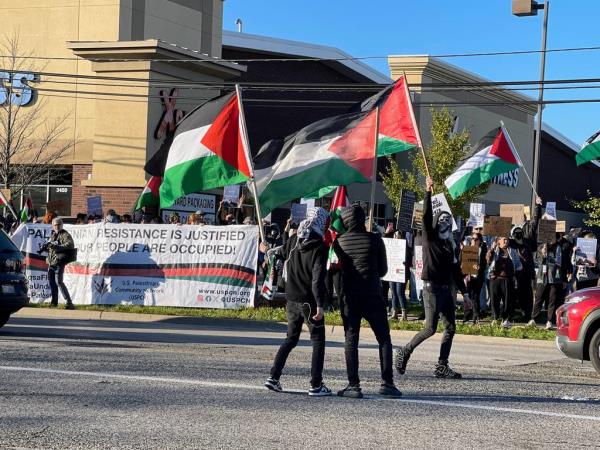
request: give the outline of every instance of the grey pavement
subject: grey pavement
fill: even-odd
[[[365,330],[361,342],[361,375],[365,400],[307,397],[311,345],[306,335],[292,354],[281,381],[286,392],[277,395],[262,387],[276,350],[285,335],[284,324],[175,317],[94,316],[84,311],[25,309],[0,330],[0,448],[39,449],[80,449],[113,448],[136,449],[275,448],[598,448],[600,440],[600,380],[589,364],[563,358],[552,342],[457,336],[450,363],[466,377],[461,381],[437,380],[431,377],[441,338],[438,334],[418,348],[411,359],[406,375],[396,380],[405,397],[396,401],[376,395],[379,382],[378,348],[372,334]],[[329,329],[324,381],[334,390],[346,386],[342,335],[339,329]],[[394,345],[407,342],[413,332],[393,332]]]

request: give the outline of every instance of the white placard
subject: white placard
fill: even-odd
[[[452,212],[445,196],[443,193],[431,196],[433,216],[439,211],[445,211],[452,214]],[[459,230],[455,220],[453,215],[452,217],[452,231]]]
[[[231,207],[237,207],[240,197],[240,185],[231,185],[229,186],[225,186],[224,189],[223,198],[224,206]]]
[[[423,267],[424,267],[422,246],[416,245],[414,249],[414,259],[415,265],[414,269],[415,273],[415,279],[416,283],[415,284],[418,291],[423,290],[424,284],[422,278]]]
[[[577,248],[576,255],[576,265],[595,265],[596,256],[597,252],[597,239],[591,238],[577,238],[576,243]]]
[[[546,207],[545,214],[547,219],[552,220],[557,220],[556,206],[556,202],[547,202]]]
[[[300,202],[302,204],[306,204],[307,206],[307,210],[309,210],[313,208],[315,208],[315,199],[308,199],[302,198]]]
[[[470,203],[470,216],[467,225],[476,228],[483,228],[484,219],[485,215],[485,204],[481,203]]]
[[[387,273],[383,278],[383,280],[388,281],[404,283],[406,280],[405,266],[406,256],[406,240],[400,239],[384,238],[383,240],[385,245],[388,269]]]

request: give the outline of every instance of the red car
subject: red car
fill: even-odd
[[[557,311],[557,334],[556,343],[560,351],[568,357],[581,360],[590,360],[596,370],[600,375],[600,286],[577,291],[567,296],[565,303]]]

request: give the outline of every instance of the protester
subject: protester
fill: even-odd
[[[590,287],[598,286],[598,281],[600,277],[600,269],[598,266],[598,247],[596,251],[596,255],[591,256],[589,255],[584,256],[578,253],[579,247],[574,246],[571,260],[575,277],[576,290],[584,289]],[[581,231],[579,238],[596,239],[595,235],[590,231]]]
[[[426,193],[424,198],[422,247],[423,255],[423,267],[422,278],[424,282],[423,294],[425,318],[425,326],[406,346],[398,348],[396,354],[396,368],[400,374],[404,374],[409,358],[416,347],[436,333],[440,316],[444,325],[444,334],[442,340],[438,362],[435,367],[434,375],[438,378],[447,378],[458,379],[463,376],[449,367],[448,362],[456,327],[455,318],[455,304],[452,294],[451,286],[453,281],[462,294],[466,305],[470,302],[464,283],[464,277],[461,271],[459,262],[456,257],[455,244],[452,234],[452,215],[447,211],[439,211],[434,215],[432,206],[433,180],[427,176],[426,183]]]
[[[227,206],[223,199],[219,204],[219,207],[216,214],[217,220],[220,225],[231,225],[242,224],[244,220],[242,206],[245,200],[245,196],[246,195],[242,194],[238,202],[238,204],[233,207]],[[224,219],[222,219],[223,211],[225,207],[229,210]],[[234,212],[229,212],[229,211],[233,210]]]
[[[538,268],[536,294],[535,302],[533,308],[532,318],[527,324],[531,326],[536,326],[536,319],[540,314],[543,305],[546,300],[548,305],[547,312],[546,330],[551,330],[554,326],[556,309],[562,305],[564,301],[567,282],[567,274],[562,268],[562,263],[563,259],[562,248],[558,240],[556,240],[550,244],[544,243],[537,256],[538,264]]]
[[[327,248],[323,241],[323,237],[328,217],[328,212],[321,208],[316,208],[311,210],[299,228],[296,245],[284,254],[286,270],[286,292],[287,304],[286,308],[288,327],[287,337],[277,352],[270,376],[264,384],[268,389],[278,392],[283,391],[279,380],[290,352],[295,348],[298,343],[304,321],[308,326],[312,343],[311,386],[308,392],[309,396],[326,396],[331,395],[331,391],[323,382],[322,372],[324,363],[325,345],[325,330],[323,306],[326,296],[326,287],[325,287]]]
[[[345,333],[345,355],[349,385],[338,393],[339,396],[354,398],[363,398],[358,371],[358,348],[361,319],[366,319],[378,340],[382,383],[378,393],[385,396],[398,397],[402,394],[395,386],[393,381],[392,348],[389,325],[387,318],[387,308],[381,292],[381,279],[387,272],[387,264],[385,247],[381,237],[365,230],[365,212],[361,206],[355,205],[342,209],[341,216],[344,227],[347,231],[340,235],[332,244],[341,266],[343,296],[342,297],[341,312]]]
[[[122,218],[122,223],[129,224],[130,224],[133,222],[132,218],[130,214],[123,214],[121,220]]]
[[[179,225],[181,224],[181,220],[179,214],[176,212],[172,212],[169,216],[168,220],[170,225],[171,224],[175,225]]]
[[[523,313],[525,322],[528,322],[531,318],[533,302],[533,289],[532,285],[536,276],[534,258],[534,254],[537,250],[537,230],[540,219],[542,215],[542,199],[537,196],[534,214],[532,220],[522,225],[515,226],[511,231],[511,239],[509,241],[509,246],[517,251],[523,269],[517,273],[515,299],[518,303]]]
[[[487,255],[487,262],[489,266],[490,290],[490,298],[492,309],[493,320],[492,324],[502,318],[502,326],[505,328],[510,328],[515,305],[516,285],[519,276],[519,272],[523,270],[520,257],[516,249],[509,247],[509,239],[506,237],[499,237],[492,246]],[[524,282],[529,282],[526,277]],[[499,308],[502,301],[502,309]]]
[[[470,246],[474,247],[478,249],[478,262],[473,269],[477,271],[476,274],[467,276],[466,286],[469,298],[472,299],[473,307],[465,312],[463,322],[466,322],[472,318],[473,324],[477,324],[481,318],[481,313],[480,294],[484,284],[487,268],[487,246],[483,239],[481,233],[473,232],[470,241]]]
[[[53,219],[57,217],[56,213],[51,211],[48,211],[44,216],[42,220],[42,224],[51,224],[53,220]]]
[[[51,293],[51,306],[58,307],[58,292],[59,288],[66,302],[66,309],[75,309],[67,288],[63,280],[65,266],[69,262],[69,256],[75,249],[73,240],[71,236],[67,231],[63,229],[63,221],[59,218],[54,218],[52,222],[52,233],[45,249],[48,253],[46,261],[48,265],[48,277]]]

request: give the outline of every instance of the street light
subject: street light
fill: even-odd
[[[538,188],[540,150],[541,143],[543,102],[545,70],[546,45],[549,4],[549,0],[540,4],[533,0],[512,0],[512,13],[520,17],[537,15],[539,9],[544,9],[542,40],[542,48],[540,66],[540,78],[539,93],[537,109],[537,118],[535,142],[534,148],[533,169],[533,185],[534,185],[532,201],[532,212],[535,208],[535,199]]]

